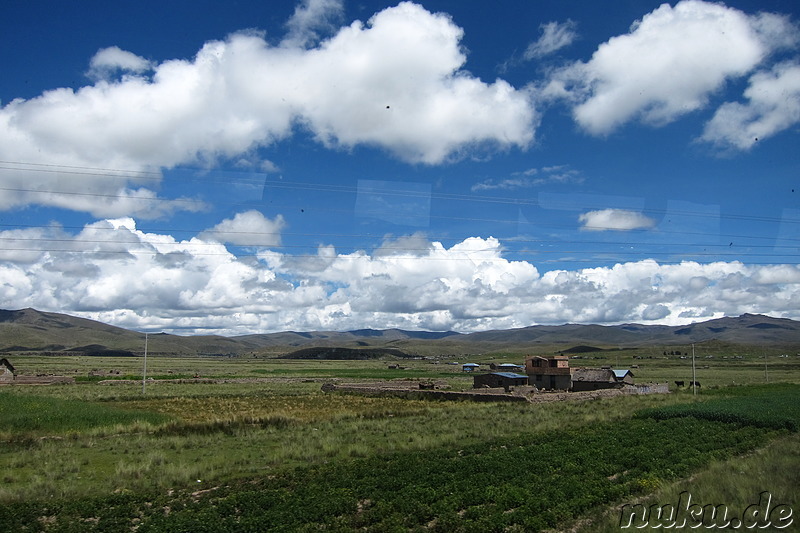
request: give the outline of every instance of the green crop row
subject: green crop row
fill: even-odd
[[[267,531],[365,530],[374,531],[502,531],[512,527],[531,532],[553,527],[592,509],[634,494],[648,493],[662,481],[683,477],[712,460],[744,452],[764,442],[769,433],[754,427],[733,428],[728,424],[684,417],[667,420],[640,419],[573,430],[555,431],[532,436],[498,440],[461,448],[440,448],[421,453],[406,452],[348,460],[293,470],[271,478],[242,481],[199,494],[133,495],[54,502],[27,502],[0,506],[0,523],[23,525],[35,531],[45,522],[49,531],[95,530],[106,531],[136,525],[139,532]]]
[[[790,384],[776,384],[759,386],[737,387],[724,389],[725,396],[720,395],[707,401],[687,404],[677,404],[640,411],[636,416],[662,420],[680,417],[692,417],[707,420],[740,424],[775,429],[800,430],[800,385]]]

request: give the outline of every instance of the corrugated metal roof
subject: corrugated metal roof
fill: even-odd
[[[529,377],[526,375],[509,372],[496,372],[491,374],[496,375],[498,375],[506,378],[515,379],[522,378],[526,379]]]
[[[629,370],[625,369],[614,369],[613,371],[616,378],[619,379],[623,379],[626,375],[630,373],[633,377],[633,373]]]
[[[467,363],[462,365],[462,366],[467,367],[476,367],[480,366],[479,364],[471,363]]]

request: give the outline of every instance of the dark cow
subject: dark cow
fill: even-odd
[[[675,381],[676,388],[677,387],[684,387],[685,383],[684,381]]]

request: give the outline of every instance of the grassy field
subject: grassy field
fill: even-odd
[[[449,361],[403,361],[404,370],[388,369],[392,361],[306,361],[248,358],[147,358],[149,380],[143,394],[141,382],[105,383],[126,378],[141,380],[142,358],[22,357],[11,360],[21,373],[72,375],[80,380],[73,386],[0,386],[0,530],[17,531],[352,531],[464,531],[619,530],[619,507],[629,502],[677,502],[679,493],[690,490],[698,501],[730,504],[731,509],[746,509],[764,490],[796,509],[800,383],[800,356],[737,350],[698,354],[697,378],[703,385],[698,396],[686,389],[666,395],[616,397],[590,401],[535,404],[452,402],[322,393],[321,384],[330,380],[354,381],[395,378],[441,380],[457,391],[470,388],[472,379]],[[691,380],[691,361],[656,349],[596,353],[572,360],[570,365],[632,367],[638,382]],[[488,354],[469,358],[476,362],[522,362],[519,354]],[[176,383],[168,380],[197,376],[220,380],[212,383]]]

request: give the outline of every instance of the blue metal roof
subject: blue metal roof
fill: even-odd
[[[631,370],[623,369],[615,369],[613,371],[616,379],[621,379],[623,378],[628,374],[634,375],[629,371]]]
[[[467,363],[462,365],[462,366],[467,367],[476,367],[480,366],[479,364],[471,363]]]
[[[507,378],[512,378],[510,379],[518,378],[522,378],[526,379],[529,377],[526,375],[516,373],[506,372],[496,372],[491,374],[496,375],[498,375]]]

